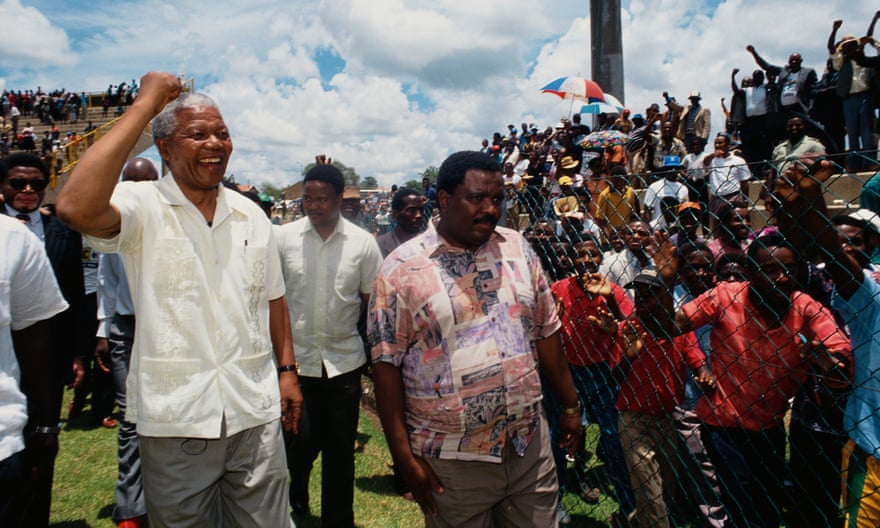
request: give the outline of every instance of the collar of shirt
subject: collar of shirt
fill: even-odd
[[[344,218],[341,213],[340,213],[333,231],[323,242],[327,242],[331,240],[336,236],[345,236],[347,230],[353,227],[360,229],[357,225]],[[305,216],[306,221],[302,233],[303,236],[310,232],[320,238],[320,236],[308,216]]]
[[[17,218],[18,215],[25,215],[29,217],[26,227],[40,239],[45,241],[45,234],[42,219],[42,214],[39,208],[28,213],[23,213],[13,208],[9,204],[5,204],[5,207],[7,215],[13,218]]]
[[[9,217],[15,218],[19,215],[27,215],[29,218],[29,223],[32,224],[41,221],[41,214],[39,208],[32,211],[28,213],[23,213],[15,209],[8,204],[5,204],[6,212]]]
[[[199,214],[201,214],[193,203],[185,196],[174,178],[166,176],[161,178],[156,184],[162,198],[166,203],[176,206],[192,207]],[[220,186],[217,198],[213,220],[210,226],[217,227],[230,215],[233,210],[243,214],[248,214],[238,205],[230,205],[225,196],[226,189],[220,184]],[[227,192],[235,192],[231,190]]]
[[[442,237],[436,229],[436,221],[428,223],[428,227],[423,235],[421,244],[427,254],[431,257],[443,253],[453,253],[466,251],[465,249],[452,245]],[[498,231],[497,226],[489,240],[480,247],[478,251],[482,249],[489,243],[505,241],[505,237]]]

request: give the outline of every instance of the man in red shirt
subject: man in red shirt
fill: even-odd
[[[626,462],[635,496],[636,509],[632,518],[638,526],[669,526],[667,506],[673,511],[671,499],[685,471],[684,462],[689,455],[676,430],[676,424],[672,414],[677,404],[684,399],[684,389],[688,366],[694,371],[694,378],[703,389],[710,390],[715,384],[693,332],[679,333],[676,327],[673,296],[656,268],[648,268],[640,272],[626,287],[635,289],[636,315],[621,323],[617,341],[624,351],[623,358],[613,372],[621,384],[616,406],[620,414],[619,423],[620,439],[626,454]]]
[[[850,343],[827,310],[806,294],[795,290],[795,277],[802,263],[792,245],[781,234],[772,234],[756,239],[748,249],[747,282],[721,283],[683,306],[676,316],[676,324],[684,332],[710,324],[711,368],[718,385],[697,402],[697,414],[705,424],[707,449],[716,468],[729,517],[734,526],[778,526],[782,505],[786,437],[783,421],[789,402],[807,378],[811,362],[825,375],[826,383],[846,385],[852,375]]]
[[[600,430],[598,446],[604,454],[610,482],[614,487],[621,514],[628,517],[635,505],[622,449],[618,435],[618,416],[614,405],[619,387],[611,376],[611,370],[620,360],[619,348],[614,347],[616,327],[610,332],[594,329],[591,320],[598,320],[602,313],[609,313],[619,320],[628,317],[634,310],[633,303],[621,288],[597,272],[604,256],[596,240],[591,237],[574,244],[576,276],[565,278],[553,283],[551,290],[557,302],[557,308],[562,325],[563,345],[578,395],[582,403],[587,420],[597,424]],[[575,460],[582,470],[583,460]],[[590,501],[585,492],[581,498]],[[581,482],[582,492],[586,491],[583,481]]]

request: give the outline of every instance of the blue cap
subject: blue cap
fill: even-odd
[[[670,167],[680,167],[682,166],[680,158],[677,156],[672,155],[670,156],[665,156],[663,162],[663,168]]]
[[[643,115],[639,113],[633,115],[633,119],[644,119]]]

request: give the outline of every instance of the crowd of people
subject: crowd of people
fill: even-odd
[[[866,354],[877,328],[869,312],[876,300],[857,296],[862,315],[848,303],[870,283],[880,255],[876,244],[880,231],[874,176],[865,184],[861,209],[845,211],[828,222],[821,190],[802,184],[818,174],[828,179],[831,167],[856,172],[877,169],[875,60],[865,55],[879,11],[863,37],[836,37],[842,21],[832,23],[828,67],[821,79],[793,52],[785,66],[770,65],[751,45],[746,46],[759,68],[738,87],[735,69],[731,75],[733,95],[724,131],[711,138],[709,110],[701,105],[700,91],[690,92],[686,107],[664,92],[665,112],[655,103],[642,114],[599,115],[595,130],[583,126],[578,115],[545,129],[524,123],[483,141],[481,150],[498,161],[506,188],[502,222],[524,233],[541,260],[559,307],[565,350],[584,409],[584,419],[600,428],[597,451],[608,471],[608,481],[588,483],[584,451],[574,457],[573,478],[566,483],[564,455],[557,453],[560,482],[590,503],[600,490],[617,499],[621,518],[645,527],[687,523],[703,526],[811,526],[842,526],[841,510],[858,526],[875,526],[880,520],[860,482],[878,448],[876,430],[866,432],[878,409],[873,403],[874,370]],[[589,132],[615,130],[625,137],[604,148],[593,148]],[[748,181],[760,182],[757,204],[750,200]],[[751,230],[752,214],[760,214],[764,228]],[[587,331],[591,324],[614,338]],[[802,183],[789,190],[791,179]]]
[[[34,90],[3,90],[0,96],[0,159],[15,150],[30,152],[39,151],[44,158],[51,157],[46,155],[62,150],[70,144],[76,144],[80,138],[96,128],[88,118],[88,107],[101,105],[102,115],[106,120],[110,108],[115,108],[115,116],[122,115],[126,106],[131,105],[139,89],[134,79],[130,84],[123,82],[118,85],[110,85],[105,93],[88,95],[84,92],[77,93],[63,88],[47,92],[39,86]],[[34,123],[47,127],[42,138],[36,134]],[[78,125],[81,119],[89,123],[81,131]],[[59,126],[67,129],[63,134]]]
[[[81,413],[84,391],[92,391],[92,418],[114,428],[113,403],[124,412],[118,432],[118,477],[113,520],[120,526],[289,526],[310,513],[309,478],[321,453],[321,523],[328,527],[354,527],[354,453],[363,374],[370,374],[397,481],[425,513],[425,526],[552,526],[570,523],[571,492],[582,502],[615,501],[612,526],[880,526],[880,383],[876,337],[880,326],[880,171],[866,182],[860,207],[829,217],[823,185],[842,170],[876,170],[876,138],[862,129],[863,110],[874,120],[875,57],[864,55],[880,11],[863,38],[829,36],[829,73],[819,79],[794,52],[785,66],[773,66],[748,45],[760,70],[734,88],[726,130],[716,136],[698,90],[682,106],[666,93],[642,115],[601,115],[593,130],[576,114],[544,129],[525,123],[483,141],[481,150],[452,153],[421,189],[396,188],[388,200],[365,200],[325,155],[305,174],[300,219],[274,227],[265,203],[221,184],[233,143],[217,104],[204,95],[183,93],[180,78],[157,72],[107,91],[108,105],[139,92],[117,124],[84,154],[58,197],[57,215],[43,204],[50,168],[32,152],[10,153],[0,167],[0,526],[48,526],[63,386],[79,387],[68,414]],[[147,123],[171,174],[161,180],[149,160],[125,159]],[[848,157],[830,123],[830,114],[843,115]],[[24,112],[24,95],[9,92],[3,102]],[[760,204],[749,199],[750,180],[761,181]],[[604,462],[604,473],[589,470],[592,456]],[[605,133],[601,148],[588,140],[595,131]],[[599,430],[595,442],[586,440],[587,423]],[[764,214],[763,228],[752,230],[754,214]]]

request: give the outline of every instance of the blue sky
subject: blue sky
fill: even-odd
[[[4,0],[0,5],[0,44],[5,54],[0,69],[0,88],[94,90],[138,78],[148,70],[166,70],[195,79],[197,89],[215,97],[233,134],[235,150],[229,167],[239,181],[284,185],[299,180],[301,167],[323,151],[385,185],[415,178],[425,167],[438,164],[452,151],[479,147],[479,141],[511,123],[530,122],[550,126],[569,111],[568,103],[538,92],[540,87],[558,76],[589,73],[589,4],[583,0],[525,1],[394,0],[256,1],[159,0],[102,2]],[[821,74],[825,59],[825,43],[833,18],[845,20],[841,33],[862,34],[877,6],[865,0],[754,1],[628,0],[622,5],[626,105],[639,113],[665,90],[681,99],[691,90],[701,90],[716,129],[721,127],[719,97],[729,97],[729,73],[734,66],[746,72],[756,67],[744,48],[751,43],[770,61],[781,65],[795,49]]]

